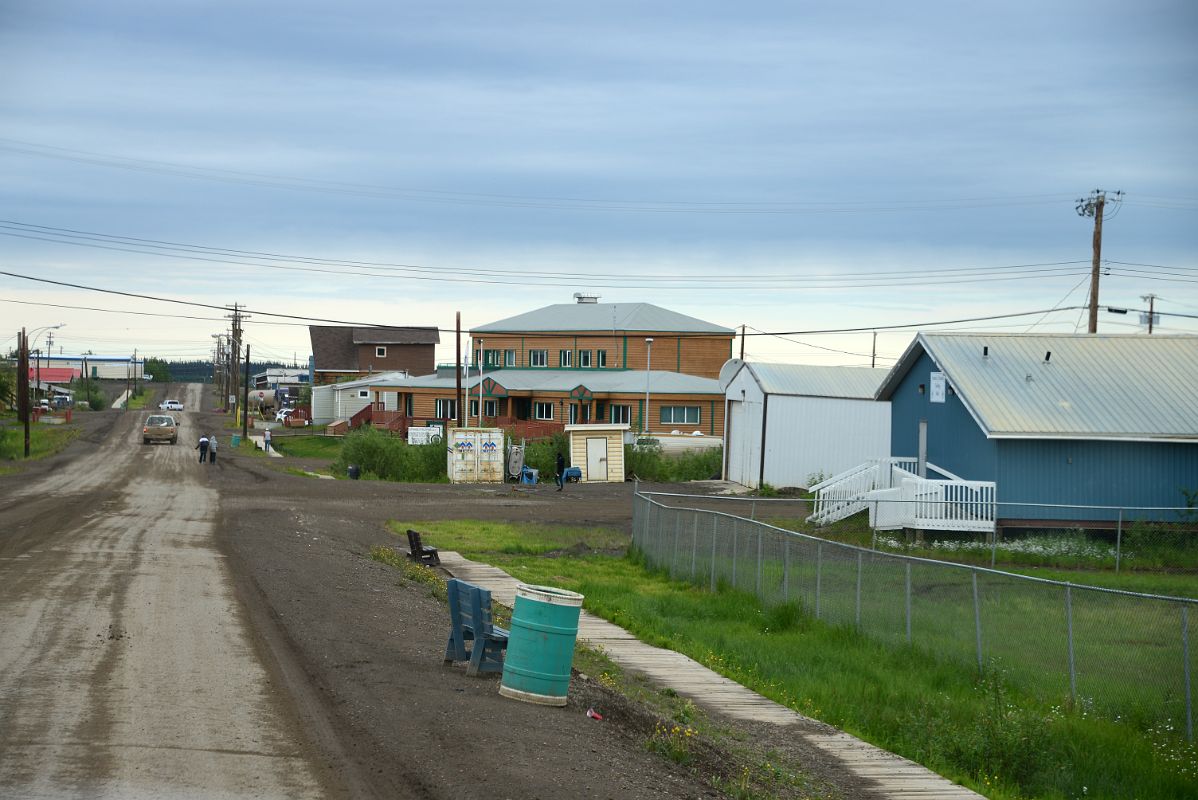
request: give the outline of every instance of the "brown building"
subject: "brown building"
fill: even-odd
[[[406,371],[415,376],[435,372],[435,347],[439,341],[439,333],[435,327],[367,327],[309,326],[313,357],[312,385],[317,386],[384,372]]]
[[[552,305],[471,329],[476,364],[480,359],[485,368],[567,369],[584,373],[589,370],[639,370],[666,371],[717,379],[722,366],[732,355],[733,330],[646,303],[598,303],[593,296],[577,295],[578,303]]]

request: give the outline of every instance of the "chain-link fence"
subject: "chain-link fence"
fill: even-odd
[[[1016,575],[984,568],[892,553],[823,539],[712,509],[711,498],[695,498],[691,508],[638,491],[634,496],[633,541],[651,565],[714,591],[722,585],[755,594],[766,606],[793,602],[830,625],[848,625],[877,640],[912,645],[981,670],[995,662],[1021,687],[1049,703],[1069,701],[1091,713],[1154,724],[1165,722],[1193,739],[1192,677],[1198,667],[1198,601],[1089,587]]]

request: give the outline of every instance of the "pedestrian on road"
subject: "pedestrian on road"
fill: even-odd
[[[201,435],[196,449],[199,449],[199,462],[203,463],[205,462],[209,446],[209,438],[205,435]]]
[[[208,459],[209,463],[215,463],[217,454],[218,442],[217,437],[214,435],[209,438],[209,455]]]
[[[565,468],[566,468],[564,456],[561,452],[558,452],[556,458],[556,478],[559,492],[563,490],[565,481]]]

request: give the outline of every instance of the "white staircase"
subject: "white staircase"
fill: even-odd
[[[967,481],[928,462],[927,470],[946,476],[944,480],[923,478],[916,474],[918,460],[911,458],[888,458],[869,461],[809,488],[814,494],[814,510],[806,521],[819,525],[826,525],[865,510],[869,511],[871,528],[884,530],[909,529],[988,532],[994,530],[996,515],[996,483],[986,481]]]

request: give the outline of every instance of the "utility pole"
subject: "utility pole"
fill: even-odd
[[[877,332],[874,330],[872,338],[871,361],[871,368],[874,368],[876,365],[876,348]]]
[[[227,315],[232,321],[232,338],[230,348],[231,361],[230,368],[230,395],[234,396],[234,403],[235,419],[237,413],[242,413],[243,419],[248,410],[244,404],[239,403],[241,396],[239,389],[240,364],[239,362],[241,349],[242,333],[241,324],[244,316],[240,310],[241,306],[234,302],[232,315]],[[246,371],[248,387],[248,358]],[[247,355],[249,350],[247,345]]]
[[[741,338],[740,355],[740,360],[743,361],[745,354],[745,337],[746,325],[742,324]]]
[[[30,419],[31,413],[29,391],[28,341],[26,331],[22,328],[18,338],[18,368],[17,383],[19,416],[23,423],[24,435],[24,447],[23,451],[25,459],[30,456]]]
[[[459,310],[456,314],[455,359],[456,357],[456,387],[455,402],[457,422],[458,428],[463,427],[463,414],[462,416],[463,404],[462,356],[461,349],[461,315]]]
[[[1141,296],[1141,299],[1148,301],[1149,305],[1148,320],[1148,335],[1152,335],[1154,324],[1154,302],[1157,296],[1156,294],[1151,293],[1147,295]]]
[[[250,354],[250,345],[246,344],[245,367],[244,394],[242,424],[242,441],[248,440],[248,408],[249,386]]]
[[[1098,306],[1102,235],[1102,227],[1107,196],[1105,190],[1095,188],[1088,198],[1079,198],[1075,207],[1079,216],[1094,218],[1093,249],[1089,309],[1088,333],[1093,334],[1097,333]],[[1120,203],[1123,191],[1115,191],[1110,202],[1114,204]]]

